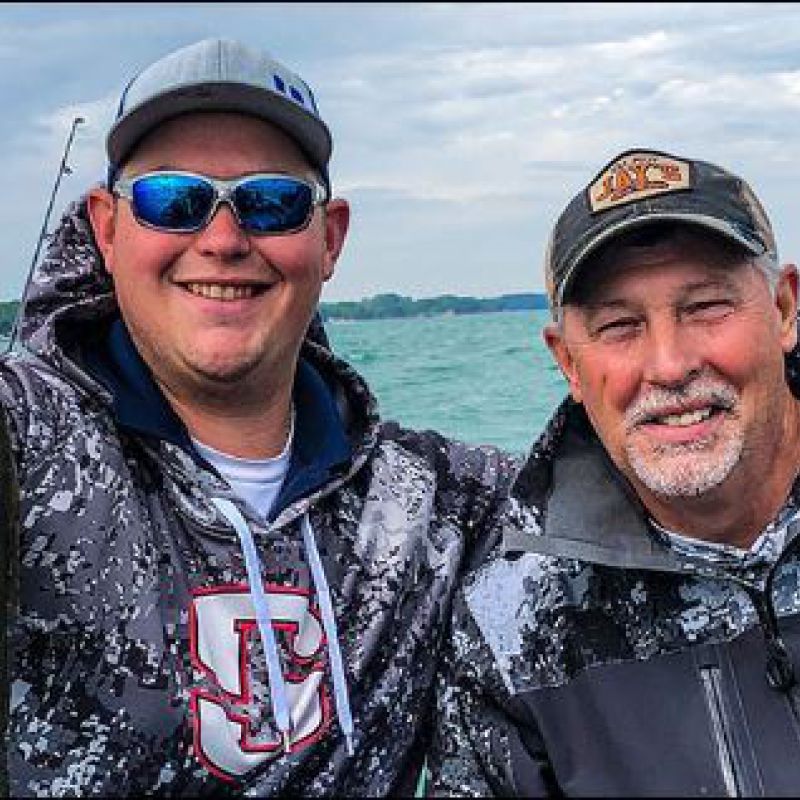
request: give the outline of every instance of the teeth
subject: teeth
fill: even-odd
[[[695,411],[678,414],[668,414],[656,420],[661,424],[673,426],[687,426],[701,422],[710,417],[712,412],[711,408],[706,408]]]
[[[255,294],[255,287],[251,286],[236,286],[216,284],[200,283],[189,283],[185,285],[189,292],[196,295],[211,299],[227,301],[249,298]]]

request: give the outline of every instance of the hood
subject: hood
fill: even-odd
[[[88,217],[86,196],[68,206],[49,242],[44,258],[36,266],[22,301],[19,340],[25,349],[37,356],[82,389],[110,404],[115,400],[97,378],[96,370],[88,370],[89,355],[105,348],[120,318],[111,280],[95,241]],[[378,418],[377,403],[363,378],[347,364],[333,354],[319,315],[315,314],[301,348],[301,359],[311,365],[328,389],[351,442],[357,450],[371,445],[374,441]]]
[[[44,257],[34,268],[21,306],[20,343],[28,350],[57,367],[62,365],[64,354],[92,328],[109,321],[118,313],[110,277],[104,268],[102,258],[97,248],[87,215],[86,200],[82,198],[68,207],[55,231],[51,236]]]

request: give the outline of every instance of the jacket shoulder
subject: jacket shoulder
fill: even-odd
[[[424,460],[442,477],[448,476],[455,480],[475,480],[487,485],[497,485],[507,490],[522,465],[522,458],[498,447],[486,444],[474,444],[450,437],[431,429],[411,429],[393,421],[381,423],[379,440],[391,442]]]
[[[0,404],[5,412],[12,448],[19,466],[37,461],[37,454],[54,453],[61,440],[86,427],[86,418],[91,406],[90,397],[52,367],[33,356],[15,355],[0,357]]]

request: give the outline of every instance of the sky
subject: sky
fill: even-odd
[[[16,299],[23,291],[73,118],[82,116],[48,224],[51,231],[66,205],[104,177],[104,139],[123,87],[135,73],[172,50],[210,36],[225,36],[267,51],[309,83],[335,140],[331,171],[335,194],[346,198],[353,207],[350,232],[334,277],[324,288],[323,301],[354,300],[389,291],[417,298],[446,294],[492,297],[508,293],[544,291],[543,258],[549,232],[562,208],[612,159],[623,150],[642,147],[714,162],[747,179],[772,218],[782,261],[800,262],[800,228],[795,221],[800,173],[800,4],[792,3],[353,3],[118,3],[108,4],[0,3],[0,165],[8,191],[1,194],[0,300]]]

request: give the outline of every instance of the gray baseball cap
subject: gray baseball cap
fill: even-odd
[[[566,301],[578,275],[583,273],[591,255],[602,245],[631,229],[663,221],[686,223],[712,231],[736,243],[753,256],[767,255],[777,263],[778,257],[775,239],[768,217],[752,189],[743,179],[720,167],[705,161],[681,157],[654,150],[636,149],[623,152],[606,165],[588,185],[574,197],[558,218],[549,242],[545,259],[545,275],[548,297],[552,310],[561,307]]]
[[[283,129],[303,149],[313,167],[319,168],[327,184],[327,170],[332,148],[332,139],[329,129],[320,117],[312,91],[302,78],[272,58],[270,54],[250,48],[234,40],[214,38],[204,40],[172,52],[149,66],[133,78],[122,94],[115,121],[107,136],[106,146],[111,176],[143,136],[168,119],[191,111],[233,111],[259,117]]]

